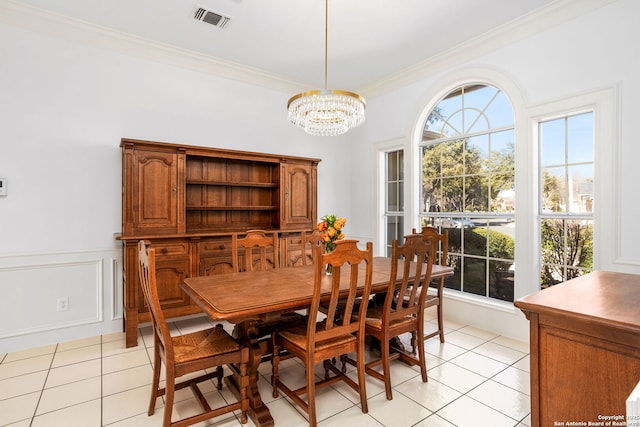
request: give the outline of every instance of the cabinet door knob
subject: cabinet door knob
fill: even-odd
[[[168,248],[164,247],[165,248],[162,248],[161,252],[166,255],[168,252]]]
[[[220,244],[219,247],[221,250],[224,250],[226,246],[224,245],[226,244]]]

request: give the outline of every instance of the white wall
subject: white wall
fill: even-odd
[[[367,97],[367,123],[347,135],[333,139],[310,137],[286,122],[285,102],[293,93],[254,86],[169,65],[81,42],[37,33],[5,23],[0,25],[0,177],[7,177],[9,194],[0,201],[0,352],[119,330],[121,326],[120,251],[114,236],[121,228],[121,169],[119,141],[123,137],[323,158],[319,168],[319,216],[330,211],[348,218],[348,236],[376,242],[375,144],[390,140],[404,140],[408,151],[412,146],[413,134],[428,103],[456,79],[494,77],[518,93],[509,94],[521,100],[515,119],[526,127],[530,117],[548,103],[611,87],[616,92],[615,135],[611,145],[619,148],[614,166],[604,166],[605,182],[612,182],[613,205],[602,207],[610,212],[612,232],[595,248],[602,263],[599,268],[640,273],[640,249],[635,218],[640,208],[635,187],[640,178],[636,164],[640,149],[634,141],[634,121],[638,115],[640,61],[635,44],[640,38],[640,28],[636,24],[640,2],[623,0],[579,3],[604,5],[557,26],[540,26],[540,34],[502,40],[491,49],[471,47],[427,65],[405,82]],[[467,322],[526,340],[526,321],[520,313],[507,306],[495,311],[452,295],[447,318]],[[70,311],[61,313],[53,310],[57,296],[70,295]]]

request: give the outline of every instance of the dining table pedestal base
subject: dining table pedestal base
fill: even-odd
[[[270,427],[274,425],[274,421],[268,408],[262,400],[258,388],[258,382],[259,378],[258,369],[262,360],[265,350],[260,344],[258,338],[254,338],[256,334],[260,320],[250,320],[237,323],[233,331],[233,336],[244,345],[250,348],[248,368],[249,384],[248,394],[249,404],[248,415],[257,427]],[[240,396],[235,370],[232,369],[233,374],[225,377],[225,383],[237,398]]]
[[[274,421],[268,408],[262,401],[259,393],[256,387],[253,386],[254,383],[250,383],[250,387],[248,391],[249,403],[249,409],[247,414],[256,426],[265,427],[269,427],[274,426]],[[236,379],[234,375],[230,375],[224,378],[225,383],[235,396],[239,397],[240,395],[237,385]]]

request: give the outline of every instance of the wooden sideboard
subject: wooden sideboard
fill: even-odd
[[[608,416],[625,416],[626,399],[640,380],[640,275],[596,271],[521,298],[515,302],[515,306],[522,310],[530,322],[531,394],[531,415],[532,427],[576,425],[601,425],[595,423],[606,422]],[[617,423],[626,420],[618,418]]]
[[[231,236],[254,228],[279,233],[281,262],[291,266],[299,263],[301,255],[301,233],[313,229],[317,219],[317,168],[319,159],[250,152],[127,139],[122,139],[122,233],[116,237],[123,243],[124,328],[127,347],[137,345],[137,328],[139,323],[151,320],[138,282],[136,243],[141,239],[149,240],[156,249],[156,272],[161,304],[167,317],[181,316],[201,312],[179,287],[184,278],[217,274],[232,271]]]

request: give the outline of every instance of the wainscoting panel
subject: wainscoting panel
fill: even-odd
[[[42,345],[67,339],[73,339],[121,330],[122,308],[122,263],[121,254],[118,250],[92,251],[16,255],[0,257],[0,340],[0,351]],[[61,297],[65,301],[64,308],[58,303]]]
[[[26,267],[6,268],[0,270],[0,283],[9,288],[1,290],[4,298],[0,301],[0,310],[11,315],[0,326],[0,338],[4,337],[101,321],[102,317],[102,278],[101,259],[82,262],[38,265]],[[58,311],[57,303],[59,298],[64,298],[68,303],[67,310]]]

